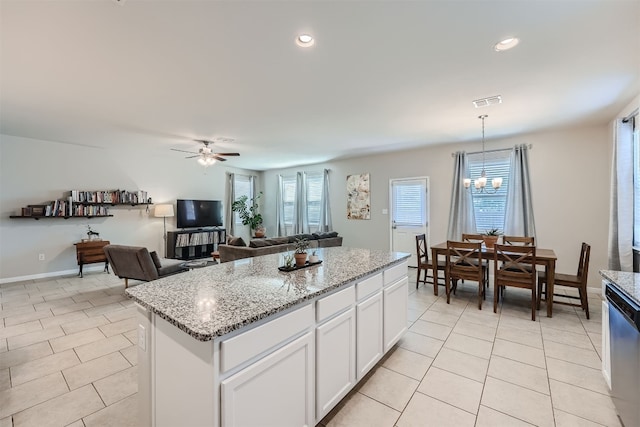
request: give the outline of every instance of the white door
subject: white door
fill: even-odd
[[[390,180],[391,225],[391,251],[410,253],[409,265],[417,267],[415,235],[425,234],[429,243],[428,226],[428,218],[429,214],[428,203],[428,177],[420,177],[416,178],[394,179]]]

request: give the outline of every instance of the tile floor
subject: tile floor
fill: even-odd
[[[498,314],[493,313],[491,292],[479,312],[473,284],[460,287],[448,306],[442,296],[435,298],[431,286],[414,289],[415,270],[410,270],[409,331],[396,348],[319,424],[323,426],[400,426],[602,426],[620,427],[600,370],[601,316],[599,295],[590,296],[591,320],[586,320],[582,310],[556,305],[552,320],[540,315],[535,323],[530,320],[528,293],[510,288]],[[137,426],[137,351],[135,345],[135,307],[124,295],[122,282],[112,274],[88,273],[83,279],[72,277],[0,285],[0,427],[21,426]]]

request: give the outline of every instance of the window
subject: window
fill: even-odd
[[[242,196],[247,196],[250,201],[254,197],[253,179],[249,176],[244,175],[234,174],[234,194],[236,200]],[[234,215],[235,220],[235,224],[242,225],[242,221],[239,216],[239,212],[235,212]]]
[[[393,182],[392,186],[393,194],[393,218],[396,226],[405,227],[422,227],[426,225],[426,191],[425,180],[417,180],[413,181],[407,181]]]
[[[295,203],[296,189],[296,178],[295,174],[290,176],[283,176],[283,197],[282,197],[284,205],[284,222],[286,229],[288,235],[293,225],[294,207]]]
[[[307,213],[310,230],[312,232],[318,231],[320,219],[321,202],[323,178],[323,172],[311,172],[306,174],[307,194]]]
[[[310,232],[316,232],[319,228],[323,182],[323,172],[308,172],[306,175],[307,216]],[[296,175],[283,176],[283,192],[284,214],[284,222],[287,232],[291,232],[293,224],[296,196]]]
[[[504,228],[506,199],[509,183],[510,161],[511,150],[501,150],[495,152],[485,153],[485,160],[484,165],[487,178],[487,188],[491,192],[487,192],[478,193],[473,187],[469,190],[473,192],[473,203],[477,232],[483,233],[488,230],[496,228],[503,232]],[[475,180],[481,176],[483,165],[482,153],[476,153],[468,155],[470,174],[470,179]],[[495,177],[503,177],[502,185],[498,191],[492,194],[493,190],[491,186],[491,180]]]

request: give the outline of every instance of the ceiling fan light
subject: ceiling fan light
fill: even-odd
[[[197,159],[198,163],[203,166],[207,166],[207,161],[205,157],[201,157]]]

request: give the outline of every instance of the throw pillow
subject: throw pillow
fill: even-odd
[[[313,233],[313,234],[316,238],[317,239],[323,239],[337,237],[339,233],[335,232],[320,232],[318,233]]]
[[[246,246],[246,244],[242,238],[243,237],[234,237],[232,235],[230,239],[228,239],[227,244],[233,246],[242,246],[242,247]]]
[[[157,255],[156,251],[152,251],[150,254],[154,264],[157,269],[163,268],[162,267],[158,254]]]
[[[249,247],[254,248],[258,248],[267,246],[271,246],[271,242],[267,239],[254,239],[250,241],[249,246]]]

